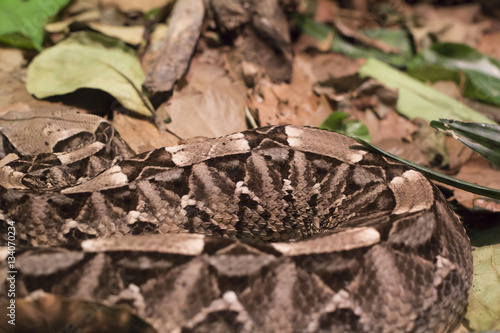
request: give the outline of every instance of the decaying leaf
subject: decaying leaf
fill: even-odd
[[[245,129],[245,123],[244,112],[246,99],[244,86],[239,82],[234,82],[217,66],[200,62],[195,58],[192,62],[186,78],[187,84],[181,91],[175,91],[173,95],[158,111],[159,116],[165,118],[165,111],[171,118],[171,122],[166,125],[168,129],[183,139],[190,138],[195,136],[214,137],[220,136]]]

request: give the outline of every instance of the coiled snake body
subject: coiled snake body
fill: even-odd
[[[64,116],[77,126],[92,120],[95,125],[57,135],[57,124],[43,113],[27,113],[26,120],[35,119],[48,139],[38,143],[51,151],[39,153],[20,152],[16,130],[7,131],[17,122],[6,116],[2,122],[6,155],[0,167],[0,212],[3,245],[7,245],[7,222],[14,220],[20,249],[34,246],[40,248],[20,254],[17,261],[26,293],[39,289],[67,297],[101,302],[107,305],[127,303],[132,311],[161,332],[448,332],[454,329],[463,315],[472,276],[472,260],[470,244],[462,226],[437,188],[419,173],[403,165],[364,150],[351,139],[339,134],[317,129],[292,126],[279,126],[256,129],[198,143],[158,149],[113,163],[126,156],[126,149],[108,123],[93,116],[69,113]]]

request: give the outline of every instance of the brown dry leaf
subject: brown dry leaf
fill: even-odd
[[[408,160],[415,163],[425,166],[429,164],[425,155],[420,149],[419,144],[415,141],[408,142],[392,138],[384,139],[377,142],[375,145],[380,148],[400,157]]]
[[[422,21],[416,27],[412,21],[409,25],[418,51],[429,46],[435,41],[464,43],[472,47],[476,47],[485,31],[489,29],[491,22],[487,21],[477,22],[482,9],[479,3],[442,8],[428,5],[420,5],[413,8],[412,13],[420,17]]]
[[[393,143],[402,140],[411,141],[411,135],[419,129],[413,122],[398,114],[396,110],[397,94],[395,90],[386,88],[374,80],[368,80],[356,89],[356,99],[351,100],[352,109],[350,113],[367,126],[373,142],[376,146],[380,142],[388,140]]]
[[[483,35],[477,49],[479,52],[483,53],[500,60],[500,32],[493,32],[495,33],[487,34]]]
[[[255,0],[250,2],[226,1],[212,1],[212,9],[216,18],[216,24],[221,31],[221,38],[232,42],[234,46],[230,57],[234,70],[240,73],[244,70],[240,66],[244,62],[255,68],[252,72],[264,72],[274,83],[287,82],[291,81],[292,73],[293,51],[290,38],[289,24],[278,0]]]
[[[21,68],[25,61],[22,53],[20,50],[5,48],[0,48],[0,72],[6,73],[10,73],[16,70]]]
[[[438,81],[430,85],[438,91],[446,95],[455,99],[459,99],[461,95],[460,89],[454,81]]]
[[[205,10],[203,0],[184,0],[176,3],[175,4],[170,15],[169,28],[165,37],[160,43],[161,50],[157,53],[157,57],[142,84],[143,88],[152,95],[154,99],[170,94],[175,85],[187,71],[191,58],[193,54],[202,29]]]
[[[121,137],[125,140],[131,149],[138,154],[157,148],[177,145],[179,140],[173,135],[167,132],[161,133],[149,120],[132,118],[115,111],[112,124],[115,129],[119,132]]]
[[[294,54],[298,55],[309,49],[319,49],[318,45],[319,45],[321,41],[317,41],[319,40],[314,37],[306,34],[301,34],[298,38],[292,45],[294,52]]]
[[[477,155],[472,158],[464,165],[461,168],[459,173],[455,177],[459,179],[497,189],[500,189],[500,170],[496,169],[493,169],[490,162],[480,156]],[[463,191],[459,189],[455,189],[455,197],[460,204],[471,210],[478,208],[489,209],[489,207],[497,211],[499,205],[493,203],[487,199],[479,195]]]
[[[366,111],[350,110],[355,112],[357,118],[366,125],[372,138],[372,143],[378,147],[398,156],[419,164],[426,166],[430,165],[429,160],[433,161],[438,164],[448,164],[447,155],[445,152],[444,141],[436,138],[434,134],[441,135],[425,123],[420,124],[420,127],[413,122],[401,116],[392,108],[385,108],[385,116],[381,119],[376,115],[374,111],[367,109]]]
[[[0,109],[5,111],[28,107],[37,107],[52,104],[46,101],[42,101],[35,98],[27,92],[25,85],[26,74],[26,70],[23,66],[25,62],[22,51],[14,49],[0,48]]]
[[[274,83],[285,82],[290,81],[293,72],[292,67],[293,58],[292,47],[285,41],[281,41],[283,52],[276,52],[276,46],[258,37],[257,33],[252,28],[247,26],[242,34],[237,37],[234,43],[235,45],[235,58],[238,58],[249,63],[253,63],[269,76]]]
[[[89,1],[100,3],[105,7],[118,7],[121,11],[126,12],[139,11],[145,13],[153,9],[165,6],[175,0],[91,0]]]
[[[474,47],[478,45],[484,32],[490,28],[490,22],[487,21],[474,24],[465,24],[457,21],[453,18],[441,18],[427,23],[422,27],[416,27],[410,28],[418,50],[420,50],[431,45],[434,41],[447,42],[462,43]]]
[[[464,145],[459,141],[450,136],[445,137],[445,142],[448,152],[449,164],[448,168],[452,171],[456,170],[468,161],[474,153],[473,151]]]
[[[442,7],[429,5],[430,4],[421,4],[414,7],[408,8],[416,14],[429,21],[433,21],[442,18],[453,18],[457,21],[466,24],[470,24],[475,23],[481,13],[481,4],[476,2],[468,4],[453,6]]]
[[[339,10],[339,6],[338,3],[330,0],[318,0],[317,2],[317,6],[314,18],[314,21],[319,22],[329,22],[333,21]]]
[[[403,139],[407,139],[411,138],[411,134],[417,131],[418,127],[409,120],[400,116],[394,109],[386,109],[384,118],[380,119],[373,111],[369,110],[362,112],[357,111],[357,117],[361,122],[367,126],[372,139],[373,144],[378,145],[379,142],[386,140],[393,139],[401,141]]]
[[[179,91],[175,90],[172,97],[157,110],[160,118],[167,118],[166,114],[170,115],[172,122],[167,125],[168,129],[180,137],[185,139],[197,136],[214,137],[240,131],[246,129],[244,112],[246,99],[246,90],[242,82],[232,80],[219,66],[200,62],[198,58],[193,58],[186,79],[187,85]]]
[[[305,55],[301,55],[304,59],[306,61],[310,62],[311,71],[310,76],[313,83],[324,82],[330,79],[338,79],[357,74],[361,65],[356,61],[344,55],[335,53],[317,54],[313,57]]]
[[[312,126],[319,126],[328,116],[331,112],[331,108],[324,103],[313,91],[313,82],[311,79],[311,69],[310,64],[305,55],[301,54],[294,58],[293,67],[293,77],[291,83],[272,84],[268,79],[264,78],[258,82],[256,86],[251,93],[249,99],[249,107],[257,113],[262,126],[277,124],[296,124]]]

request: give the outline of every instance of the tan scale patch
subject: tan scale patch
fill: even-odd
[[[123,186],[128,185],[128,177],[123,173],[121,168],[119,165],[115,165],[101,174],[96,177],[91,179],[87,182],[83,183],[79,185],[62,190],[61,193],[67,194],[70,193],[76,193],[93,192],[97,190],[103,190],[117,188]]]
[[[326,253],[346,251],[373,245],[380,241],[380,234],[375,228],[369,227],[361,227],[359,228],[354,228],[341,232],[318,238],[290,243],[272,243],[271,245],[277,250],[285,255],[292,256],[306,255],[318,253]]]
[[[356,141],[344,135],[330,131],[308,128],[304,128],[292,126],[286,126],[285,130],[288,137],[287,141],[290,146],[304,152],[310,152],[323,155],[337,159],[345,163],[352,164],[360,162],[368,151],[352,149],[349,147],[356,145],[360,145]]]
[[[199,163],[211,158],[248,152],[250,149],[248,142],[245,138],[243,133],[237,133],[228,136],[212,140],[205,141],[197,144],[184,145],[172,147],[166,147],[165,150],[171,153],[173,162],[178,166],[185,166]]]
[[[433,205],[434,201],[433,189],[430,183],[423,175],[418,172],[413,170],[405,171],[402,176],[393,178],[389,185],[395,196],[396,200],[396,205],[392,213],[395,214],[411,213],[423,210],[428,209]]]

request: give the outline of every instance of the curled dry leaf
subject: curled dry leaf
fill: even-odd
[[[234,81],[221,69],[215,65],[199,62],[196,57],[192,62],[186,78],[187,84],[180,92],[176,90],[168,102],[158,108],[158,116],[165,118],[165,113],[169,114],[172,121],[167,125],[168,129],[183,139],[190,138],[196,136],[215,137],[240,131],[246,128],[244,114],[246,98],[244,85],[239,81]]]
[[[475,156],[469,160],[466,164],[462,166],[459,172],[456,176],[456,178],[463,180],[480,184],[491,188],[500,189],[500,170],[493,168],[487,160],[479,156]],[[473,210],[479,208],[488,210],[491,205],[490,201],[481,200],[483,197],[472,193],[457,189],[455,189],[455,193],[454,195],[457,201],[468,209]]]
[[[161,132],[149,121],[145,119],[138,119],[127,116],[119,112],[114,112],[112,124],[133,151],[138,154],[157,148],[177,145],[179,140],[173,135],[167,132]]]
[[[174,85],[181,77],[185,73],[199,37],[205,12],[204,4],[202,0],[185,0],[181,1],[177,1],[172,11],[168,30],[157,57],[151,69],[143,83],[143,87],[152,94],[163,93],[171,91]]]
[[[29,106],[34,107],[48,105],[49,103],[45,101],[40,101],[27,92],[24,81],[26,69],[24,68],[25,62],[22,51],[14,49],[0,48],[0,115],[11,110],[29,109]]]
[[[244,2],[221,0],[212,0],[212,4],[215,20],[224,38],[234,39],[235,48],[234,55],[237,59],[233,67],[239,67],[240,62],[250,63],[268,76],[273,83],[289,82],[292,76],[292,64],[293,56],[288,23],[278,0],[256,0],[243,3]],[[241,32],[236,32],[237,27]],[[246,71],[242,69],[237,71]]]
[[[250,94],[249,101],[249,107],[257,113],[260,121],[260,125],[265,126],[273,124],[300,124],[310,126],[319,126],[329,115],[333,111],[326,100],[320,98],[312,90],[313,82],[309,73],[311,73],[308,61],[300,55],[294,58],[293,77],[290,84],[274,84],[265,78],[259,81],[257,85]]]

